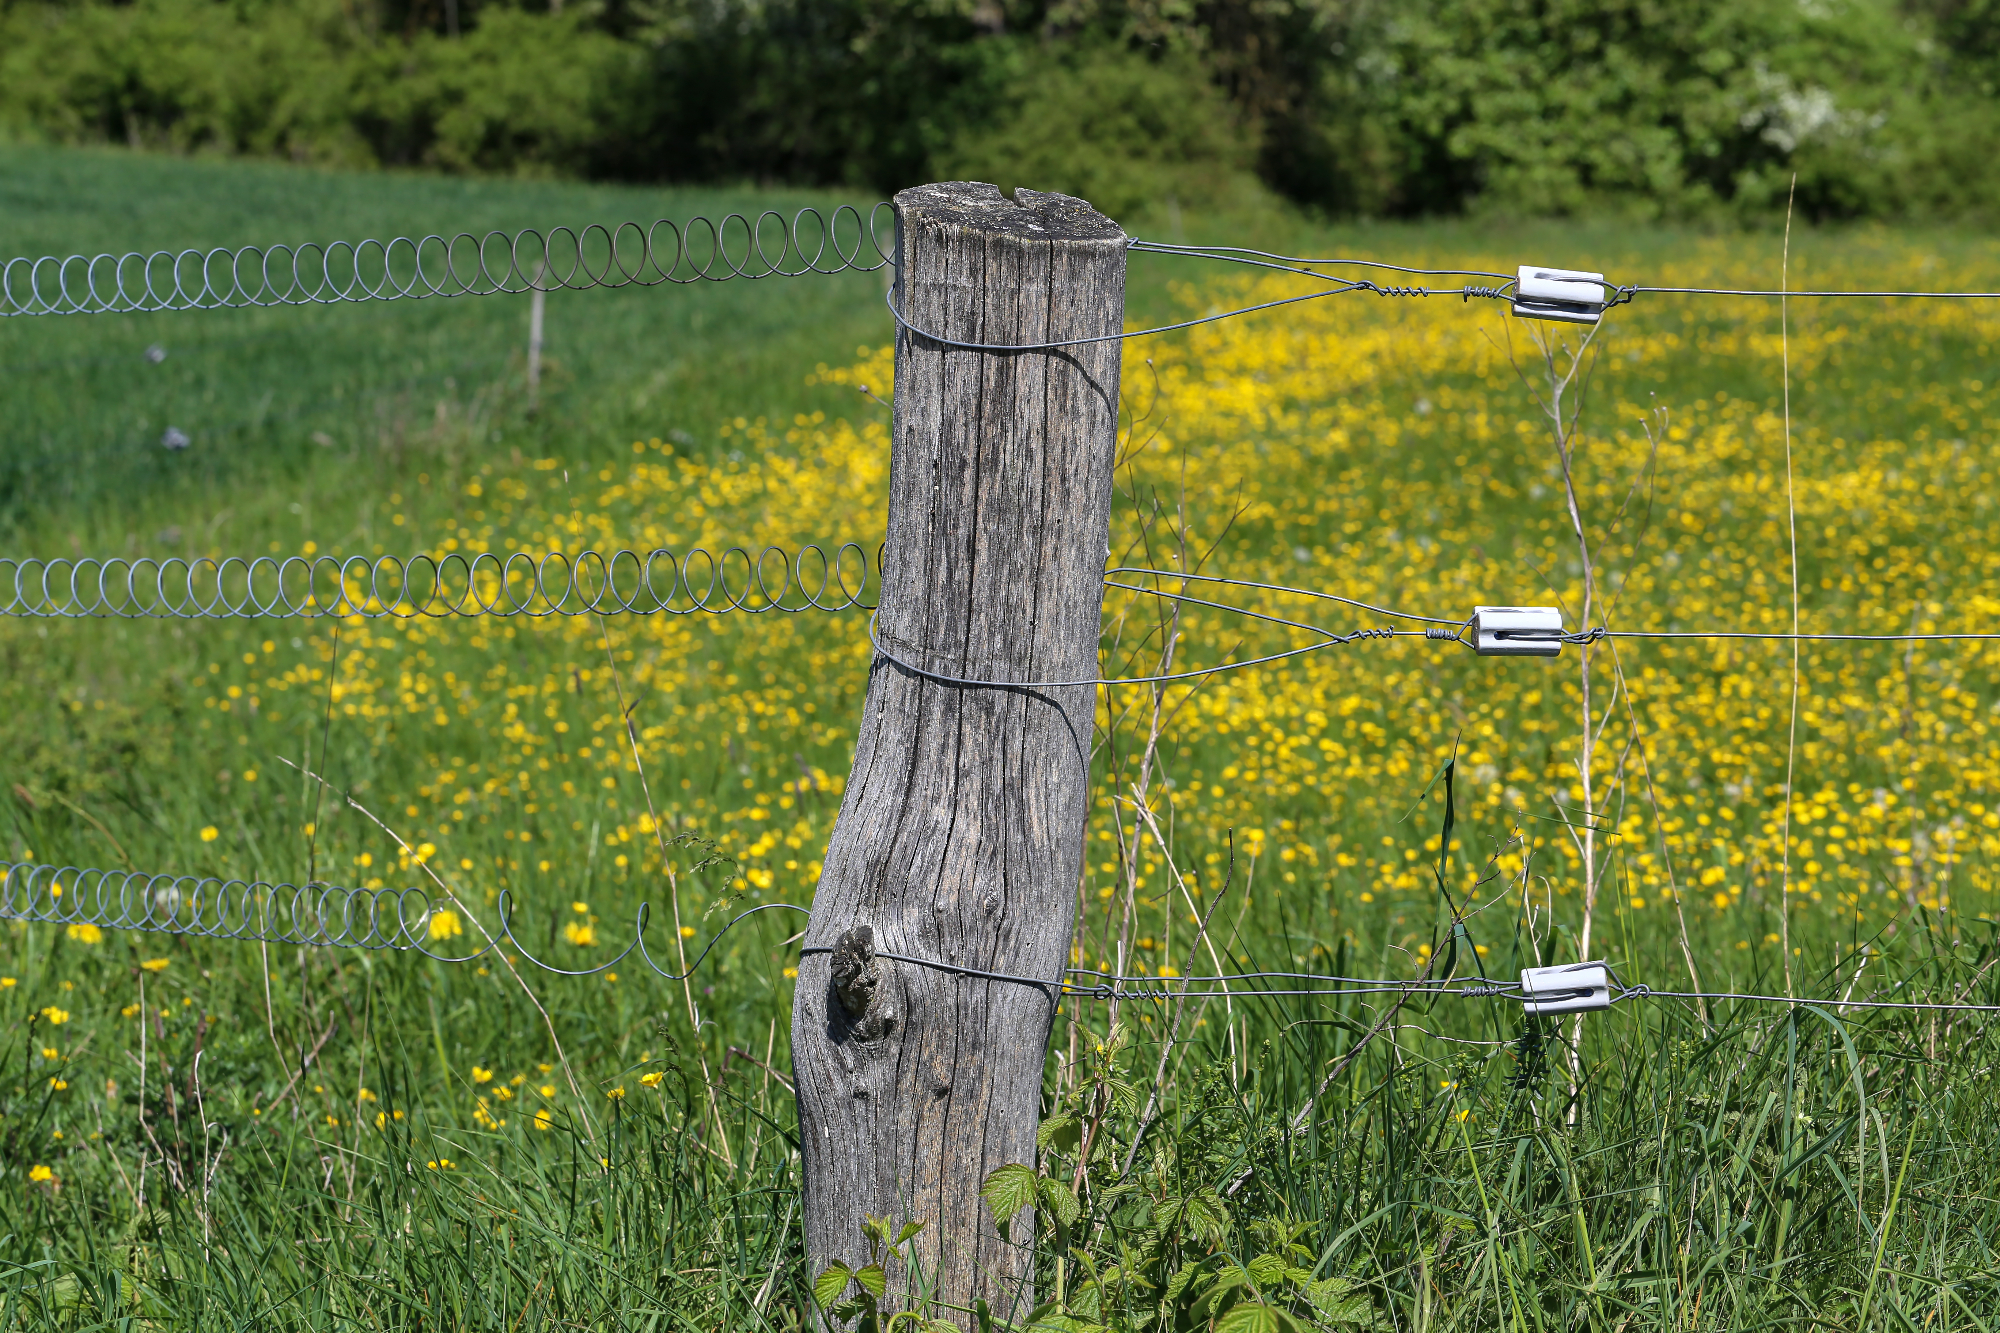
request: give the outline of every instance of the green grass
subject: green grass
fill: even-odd
[[[1117,1040],[1098,1004],[1066,1012],[1050,1067],[1048,1178],[1083,1182],[1082,1213],[1057,1237],[1044,1210],[1041,1288],[1081,1323],[1159,1329],[1307,1326],[1415,1329],[1978,1329],[2000,1324],[1993,1036],[1984,1017],[1628,1002],[1583,1024],[1573,1082],[1569,1027],[1525,1025],[1508,1003],[1451,998],[1386,1010],[1356,996],[1124,1007]],[[786,1074],[791,914],[767,913],[731,933],[689,994],[622,963],[617,982],[439,963],[413,956],[11,927],[0,991],[0,1306],[10,1327],[795,1329],[811,1325]],[[685,919],[705,939],[745,895],[804,902],[838,802],[822,775],[843,775],[860,685],[854,617],[775,623],[737,618],[664,626],[455,622],[419,628],[0,621],[0,799],[9,854],[43,861],[398,887],[425,882],[343,794],[422,841],[477,913],[508,887],[522,944],[573,967],[604,959],[564,927],[619,941],[640,901],[666,901],[615,721],[622,690],[639,724],[661,815],[738,863],[678,873]],[[760,463],[834,459],[836,421],[881,422],[881,408],[809,373],[888,340],[879,276],[551,297],[549,392],[531,416],[520,393],[523,299],[0,322],[7,554],[417,550],[454,536],[535,547],[580,512],[631,542],[658,531],[875,540],[881,520],[809,476],[790,491],[748,485]],[[1482,676],[1466,658],[1321,683],[1385,698],[1380,767],[1347,786],[1244,777],[1225,801],[1180,799],[1175,860],[1214,890],[1229,828],[1269,830],[1269,855],[1240,854],[1224,946],[1239,964],[1407,976],[1415,948],[1443,946],[1435,885],[1388,889],[1334,863],[1335,846],[1436,854],[1440,814],[1418,798],[1460,726],[1503,698],[1524,735],[1498,762],[1561,789],[1562,666]],[[1274,420],[1215,446],[1186,426],[1200,526],[1238,479],[1271,504],[1231,532],[1233,569],[1307,545],[1425,599],[1473,594],[1418,564],[1541,547],[1546,439],[1502,429],[1475,478],[1427,405],[1519,393],[1416,358],[1351,396],[1377,422],[1423,418],[1396,449],[1367,436],[1330,461],[1285,452],[1322,429]],[[659,216],[827,201],[807,196],[354,177],[114,154],[0,150],[0,247],[7,255]],[[1798,987],[1836,998],[1865,956],[1863,990],[1999,1000],[1987,854],[1972,849],[1942,909],[1879,853],[1880,904],[1797,912]],[[1325,228],[1294,217],[1146,219],[1141,234],[1436,256],[1470,253],[1634,270],[1687,259],[1713,238],[1587,226]],[[1989,335],[1958,328],[1818,369],[1800,408],[1821,464],[1866,441],[1943,439],[1939,405],[1899,397],[1912,358],[1941,383],[1990,374]],[[1855,530],[1886,555],[1883,596],[1974,606],[1992,577],[1980,548],[1985,489],[1976,474],[1907,503],[1878,496]],[[1632,311],[1634,336],[1682,339],[1631,361],[1614,397],[1773,399],[1769,367],[1709,346],[1765,317],[1660,305]],[[1993,798],[1983,762],[1992,663],[1941,656],[1916,670],[1885,650],[1863,674],[1907,689],[1919,733],[1947,684],[1971,700],[1920,756],[1954,768],[1938,819]],[[1711,984],[1783,990],[1772,898],[1745,874],[1743,902],[1710,912],[1691,895],[1690,945]],[[1491,891],[1470,926],[1495,977],[1574,937],[1574,893],[1534,920]],[[1663,989],[1682,975],[1671,915],[1620,907],[1598,923],[1621,970]],[[1991,261],[1971,237],[1814,236],[1815,260],[1851,273],[1923,246],[1960,273]],[[1184,781],[1270,749],[1257,721],[1226,738],[1190,726],[1167,771]],[[1454,893],[1511,829],[1508,811],[1462,784]],[[1150,258],[1133,265],[1132,317],[1164,320],[1204,271]],[[635,439],[669,441],[698,480],[619,496]],[[1808,775],[1890,783],[1901,757],[1812,751]],[[1696,538],[1675,527],[1676,560],[1769,535],[1752,514]],[[1814,606],[1844,613],[1836,576],[1868,557],[1813,555],[1805,568]],[[1228,688],[1298,731],[1289,688],[1241,677]],[[1436,303],[1378,309],[1416,338],[1461,310]],[[1299,885],[1284,887],[1283,820],[1316,849]],[[1113,914],[1091,911],[1082,929],[1093,960],[1117,947]],[[1085,901],[1123,903],[1123,870],[1092,873]],[[1661,749],[1663,783],[1697,774],[1695,760]],[[1773,676],[1731,665],[1782,716]],[[157,444],[168,423],[195,439],[177,456]],[[1697,682],[1707,660],[1659,658]]]

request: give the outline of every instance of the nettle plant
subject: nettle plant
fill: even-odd
[[[1256,1167],[1284,1150],[1284,1125],[1251,1112],[1223,1072],[1211,1067],[1187,1081],[1175,1115],[1143,1100],[1120,1063],[1131,1047],[1132,1030],[1122,1023],[1080,1055],[1085,1068],[1038,1130],[1039,1164],[1001,1166],[986,1179],[981,1192],[1004,1237],[1023,1210],[1032,1207],[1043,1285],[1052,1295],[1019,1326],[1029,1333],[1302,1333],[1305,1329],[1383,1328],[1371,1297],[1352,1278],[1318,1275],[1307,1239],[1316,1224],[1296,1221],[1255,1183]]]

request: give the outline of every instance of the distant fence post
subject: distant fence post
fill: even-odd
[[[1011,201],[989,184],[947,182],[905,190],[896,197],[898,273],[892,295],[908,326],[897,331],[888,525],[875,634],[882,649],[873,660],[853,768],[820,879],[798,977],[792,1026],[811,1276],[833,1263],[865,1264],[864,1216],[924,1224],[911,1248],[934,1300],[961,1311],[983,1298],[998,1318],[1021,1318],[1033,1307],[1032,1212],[1020,1213],[1003,1241],[978,1193],[987,1174],[1006,1163],[1032,1164],[1047,1043],[1069,954],[1087,814],[1095,688],[952,684],[935,676],[991,682],[1089,680],[1096,676],[1119,396],[1120,345],[1116,340],[1039,350],[972,350],[940,341],[1014,345],[1117,334],[1123,323],[1126,236],[1082,200],[1022,190]],[[892,1260],[887,1310],[896,1308],[910,1273]],[[1048,984],[965,976],[951,967],[1004,973]]]
[[[546,255],[538,266],[532,287],[526,373],[527,383],[527,408],[532,413],[538,406],[542,355],[544,343],[544,321],[546,289],[543,285],[548,267]]]

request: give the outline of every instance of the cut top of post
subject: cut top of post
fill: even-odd
[[[1114,241],[1123,244],[1127,238],[1121,228],[1085,201],[1069,196],[1020,188],[1010,200],[993,184],[982,182],[943,182],[904,189],[894,197],[899,218],[905,225],[919,221],[933,225],[951,226],[1033,240]]]

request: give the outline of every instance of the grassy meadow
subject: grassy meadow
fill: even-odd
[[[1066,1003],[1048,1065],[1038,1262],[1047,1329],[1989,1329],[2000,1325],[2000,1177],[1990,1016],[1841,1007],[1865,999],[2000,1003],[2000,650],[1981,642],[1802,644],[1770,641],[1611,639],[1551,660],[1481,658],[1454,644],[1404,637],[1323,648],[1273,667],[1103,695],[1077,965],[1161,978],[1242,970],[1510,981],[1522,966],[1600,956],[1653,990],[1797,994],[1813,1005],[1633,998],[1579,1023],[1527,1022],[1511,1000],[1369,994]],[[651,956],[674,968],[746,907],[808,903],[839,800],[870,657],[863,614],[190,622],[0,619],[0,802],[7,861],[425,892],[427,947],[469,956],[513,901],[512,941],[472,962],[13,922],[0,964],[0,1311],[19,1328],[808,1328],[818,1319],[801,1249],[786,1032],[795,913],[762,912],[731,931],[687,984],[664,982],[625,950],[644,902]],[[1794,613],[1783,383],[1788,357],[1799,620],[1809,630],[1879,633],[1992,629],[1996,311],[1978,303],[1792,303],[1642,296],[1606,320],[1553,419],[1538,406],[1579,347],[1577,330],[1515,322],[1502,303],[1351,295],[1128,344],[1113,564],[1175,573],[1170,590],[1342,633],[1392,622],[1357,606],[1179,578],[1221,574],[1456,621],[1478,604],[1561,603],[1568,628],[1788,630]],[[0,322],[0,523],[7,557],[429,554],[880,541],[892,375],[879,274],[551,297],[543,401],[524,399],[525,298]],[[0,149],[0,248],[9,256],[663,216],[828,202],[815,196],[360,177],[118,154]],[[1781,237],[1563,224],[1324,227],[1293,216],[1170,216],[1138,222],[1140,234],[1503,270],[1543,262],[1655,285],[1775,285]],[[1310,645],[1315,635],[1218,608],[1112,588],[1104,619],[1107,674],[1190,667]],[[1794,231],[1792,285],[2000,288],[2000,248],[1960,234]],[[1300,278],[1135,254],[1130,315],[1136,324],[1308,290]]]

